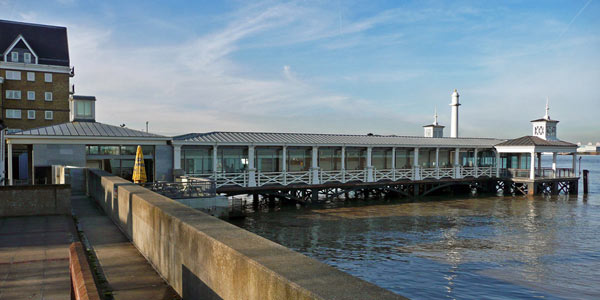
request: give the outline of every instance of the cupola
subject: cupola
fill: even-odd
[[[558,140],[557,135],[557,124],[559,121],[551,119],[549,115],[549,103],[547,98],[546,107],[546,112],[544,117],[540,119],[533,120],[531,121],[532,125],[533,135],[534,136],[541,138],[545,140],[556,141]]]
[[[69,100],[70,116],[70,121],[73,122],[79,121],[88,122],[95,122],[95,107],[96,97],[94,96],[72,95]]]
[[[442,138],[443,136],[443,130],[445,126],[439,125],[438,120],[437,109],[435,109],[434,118],[434,122],[431,124],[423,126],[424,128],[424,137]]]

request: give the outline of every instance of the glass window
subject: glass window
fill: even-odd
[[[392,149],[390,148],[373,148],[372,151],[372,164],[375,169],[383,170],[384,169],[391,169],[392,167]]]
[[[439,167],[442,168],[450,168],[452,167],[451,158],[451,151],[447,149],[440,149],[439,154]]]
[[[99,154],[102,155],[119,155],[120,152],[119,151],[120,147],[118,146],[105,145],[101,145],[100,147],[99,145]]]
[[[413,164],[413,158],[414,160],[413,152],[415,151],[408,149],[396,149],[396,168],[399,169],[408,169],[412,168]]]
[[[54,81],[52,79],[53,76],[52,73],[45,73],[44,76],[45,82],[50,82]]]
[[[232,173],[237,173],[245,171],[248,167],[248,150],[245,146],[244,148],[218,148],[218,163],[217,167],[219,172]]]
[[[45,111],[45,119],[48,120],[52,120],[53,118],[53,111]]]
[[[324,171],[341,170],[341,148],[336,148],[320,147],[318,150],[318,157],[319,161],[318,162],[320,169]]]
[[[287,156],[287,171],[292,172],[308,171],[311,166],[312,154],[312,150],[309,148],[292,148],[290,147],[286,150],[288,151]]]
[[[136,155],[137,151],[137,146],[129,145],[122,145],[120,151],[120,155]]]
[[[21,80],[21,72],[19,71],[6,71],[6,79],[9,80]]]
[[[86,154],[89,155],[98,155],[99,153],[99,146],[95,145],[87,145],[86,148]]]
[[[182,163],[181,165],[186,174],[208,174],[213,172],[212,163],[212,148],[205,148],[182,148],[181,151]]]
[[[27,94],[27,99],[30,100],[35,100],[35,91],[28,91]]]
[[[35,119],[35,110],[29,110],[27,111],[28,113],[28,119]]]
[[[154,147],[156,146],[148,145],[143,145],[142,148],[142,152],[144,156],[150,156],[154,154]],[[137,148],[136,146],[136,150],[137,152]]]
[[[76,115],[79,117],[90,117],[92,116],[91,107],[91,103],[88,101],[77,101],[76,104]]]
[[[45,92],[45,101],[51,101],[53,100],[53,96],[52,92]]]
[[[346,152],[345,159],[346,157],[346,162],[345,166],[346,170],[362,170],[366,168],[366,163],[367,149],[363,148],[346,148]]]
[[[21,110],[15,109],[7,109],[6,112],[6,118],[9,119],[21,119]]]
[[[21,99],[21,91],[17,90],[6,90],[6,99]]]
[[[17,62],[19,61],[19,57],[18,52],[11,52],[11,61],[13,62]]]
[[[35,73],[33,72],[27,72],[27,80],[30,81],[35,81]]]
[[[31,54],[29,53],[24,53],[24,62],[27,63],[31,63]]]
[[[256,159],[255,161],[257,170],[263,172],[278,172],[282,170],[281,166],[282,152],[282,148],[255,148],[255,155]]]

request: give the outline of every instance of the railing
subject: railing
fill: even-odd
[[[454,168],[440,168],[439,170],[439,174],[438,179],[441,178],[453,178],[454,176],[455,171]]]
[[[577,177],[573,169],[569,168],[558,168],[554,172],[552,168],[535,168],[535,178],[570,178]],[[508,169],[504,168],[500,170],[501,172],[500,176],[507,178],[530,178],[530,169],[514,169],[510,168]]]
[[[478,167],[477,173],[476,176],[477,177],[485,176],[492,177],[494,173],[494,168],[492,167]]]
[[[260,186],[272,184],[285,184],[285,179],[286,176],[284,172],[257,172],[256,175],[256,182],[257,186]]]
[[[367,182],[367,171],[365,170],[346,170],[345,173],[345,182],[359,181],[366,182]]]
[[[394,169],[381,169],[383,170],[374,169],[373,171],[374,181],[387,180],[395,180],[394,173]]]
[[[394,180],[398,180],[407,179],[411,180],[414,179],[413,174],[414,176],[414,172],[413,169],[394,169]]]
[[[461,176],[464,177],[476,177],[475,170],[475,168],[473,167],[461,167]]]
[[[319,174],[320,183],[333,182],[345,182],[344,178],[345,176],[345,172],[341,170],[334,170],[330,171],[320,171]]]
[[[216,193],[216,187],[215,182],[210,179],[194,179],[187,177],[181,182],[154,182],[138,184],[164,196],[174,199],[191,198],[214,197]]]
[[[420,170],[420,178],[423,179],[433,179],[431,178],[437,179],[437,169],[435,168],[423,168],[421,169]]]
[[[293,172],[286,172],[285,175],[286,184],[288,185],[297,184],[311,184],[312,182],[312,172],[310,171],[297,171]]]

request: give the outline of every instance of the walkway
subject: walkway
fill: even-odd
[[[31,217],[16,217],[0,218],[0,299],[70,299],[69,244],[77,238],[71,216],[33,216]]]
[[[180,299],[176,292],[166,283],[126,237],[93,200],[85,196],[79,196],[73,195],[72,200],[73,212],[77,217],[79,224],[79,230],[83,230],[84,234],[93,250],[108,283],[107,290],[112,292],[113,297],[118,300],[129,299],[164,300]]]

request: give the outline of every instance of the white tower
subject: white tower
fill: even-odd
[[[443,136],[443,130],[445,126],[439,125],[438,121],[437,108],[435,110],[434,118],[434,122],[431,124],[423,126],[424,128],[424,137],[442,138]]]
[[[451,123],[451,137],[456,139],[459,135],[458,131],[459,113],[458,111],[461,104],[459,102],[459,95],[456,89],[455,89],[452,95],[452,103],[449,105],[452,106]]]
[[[544,117],[540,119],[533,120],[531,121],[533,129],[533,136],[541,138],[545,140],[558,140],[556,132],[557,124],[559,121],[551,119],[549,115],[549,104],[547,98],[546,107],[546,112]]]

